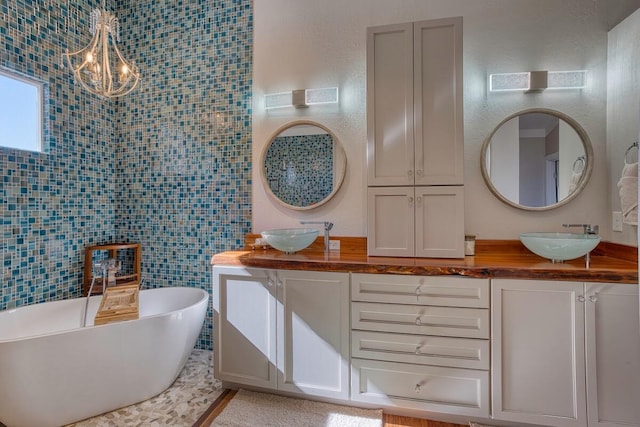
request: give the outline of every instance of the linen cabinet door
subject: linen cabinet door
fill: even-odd
[[[367,150],[368,186],[403,185],[414,185],[413,75],[413,24],[402,24],[367,28]]]
[[[458,17],[418,22],[414,23],[414,101],[415,123],[415,185],[463,185],[463,148],[464,144],[463,125],[463,90],[462,67],[463,57],[462,18]]]
[[[500,420],[561,427],[581,427],[587,425],[586,408],[584,341],[584,308],[583,283],[521,280],[493,279],[492,284],[492,320],[491,324],[492,382],[493,418]]]
[[[451,258],[464,258],[464,190],[462,186],[436,186],[432,187],[415,187],[415,202],[416,208],[415,217],[416,257]]]
[[[586,342],[588,414],[590,427],[607,427],[640,426],[640,345],[638,285],[602,283],[586,284]]]
[[[214,320],[214,376],[218,379],[240,384],[276,389],[276,306],[275,271],[234,267],[221,267],[215,266],[213,270],[214,287],[213,298]]]
[[[410,187],[386,187],[376,188],[371,186],[368,190],[368,254],[374,256],[389,256],[412,257],[415,253],[415,243],[414,222],[415,210],[414,189]]]
[[[277,317],[278,329],[278,389],[295,393],[349,400],[349,274],[305,271],[278,271],[278,312]]]

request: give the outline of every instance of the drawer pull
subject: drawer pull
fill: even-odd
[[[415,393],[420,393],[421,391],[421,386],[420,384],[416,384],[415,389],[414,388]]]
[[[421,347],[419,344],[416,348],[415,353],[416,355],[420,355],[421,353]]]
[[[420,316],[418,316],[415,321],[415,324],[419,326],[422,324]]]

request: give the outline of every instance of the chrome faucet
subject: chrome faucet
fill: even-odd
[[[116,286],[116,274],[120,272],[122,264],[121,262],[113,258],[109,258],[101,261],[97,261],[94,265],[94,268],[101,270],[102,274],[101,278],[103,279],[103,293],[107,286]]]
[[[326,221],[302,221],[299,223],[304,224],[322,224],[324,227],[324,250],[325,252],[329,252],[330,231],[332,228],[334,224],[332,222]]]
[[[584,235],[597,235],[599,232],[599,225],[583,224],[562,224],[562,226],[567,228],[574,227],[582,227]],[[590,252],[585,254],[585,258],[586,268],[590,268]]]
[[[108,258],[103,260],[95,262],[93,265],[93,270],[99,272],[103,275],[99,276],[93,275],[88,292],[86,297],[83,318],[83,327],[87,327],[87,319],[89,299],[92,295],[95,283],[98,278],[102,279],[103,285],[102,293],[104,294],[108,286],[112,286],[116,285],[116,275],[121,269],[121,261],[112,258]]]
[[[583,233],[586,234],[597,235],[599,232],[599,226],[597,225],[585,224],[562,224],[562,226],[567,228],[574,227],[582,227],[583,229]]]

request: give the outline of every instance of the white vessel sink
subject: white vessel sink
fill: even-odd
[[[586,255],[596,247],[600,241],[600,236],[595,234],[560,233],[558,232],[533,232],[520,234],[520,239],[526,248],[538,255],[556,262],[567,260],[575,259]]]
[[[306,248],[318,237],[318,230],[313,228],[291,228],[289,229],[276,229],[264,231],[261,234],[268,244],[277,249],[290,254]]]

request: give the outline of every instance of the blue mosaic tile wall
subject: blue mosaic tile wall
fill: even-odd
[[[0,217],[2,221],[2,272],[0,309],[80,295],[84,246],[119,241],[142,242],[143,275],[148,287],[189,286],[211,290],[211,254],[243,245],[243,236],[250,231],[251,211],[251,130],[252,0],[136,1],[121,0],[113,6],[121,24],[123,54],[141,67],[142,81],[133,93],[116,101],[103,100],[74,86],[69,70],[60,68],[60,55],[65,49],[84,46],[90,38],[88,27],[89,14],[100,2],[64,0],[3,0],[0,10],[0,66],[38,78],[48,85],[47,153],[30,153],[0,148]],[[212,348],[212,314],[210,308],[198,347]]]
[[[89,38],[88,19],[95,2],[53,1],[3,0],[0,5],[0,65],[3,69],[33,78],[45,84],[45,113],[47,121],[45,132],[45,152],[39,153],[0,148],[0,207],[2,262],[0,281],[0,309],[79,296],[84,247],[110,240],[115,233],[114,182],[116,139],[113,125],[114,109],[111,103],[83,92],[74,82],[69,70],[60,67],[61,52],[81,46]]]
[[[132,93],[118,102],[118,121],[116,125],[120,148],[116,154],[116,228],[119,239],[140,242],[142,246],[143,275],[149,287],[188,286],[211,290],[212,282],[210,260],[214,253],[244,246],[244,235],[251,231],[251,150],[252,0],[227,0],[173,1],[139,0],[134,2],[123,1],[121,24],[127,33],[123,40],[143,74],[140,86]],[[210,349],[212,340],[211,302],[199,346]]]
[[[282,136],[276,137],[270,145],[265,156],[266,178],[273,193],[282,201],[293,206],[309,206],[324,200],[333,190],[333,137],[327,133],[322,135]]]

